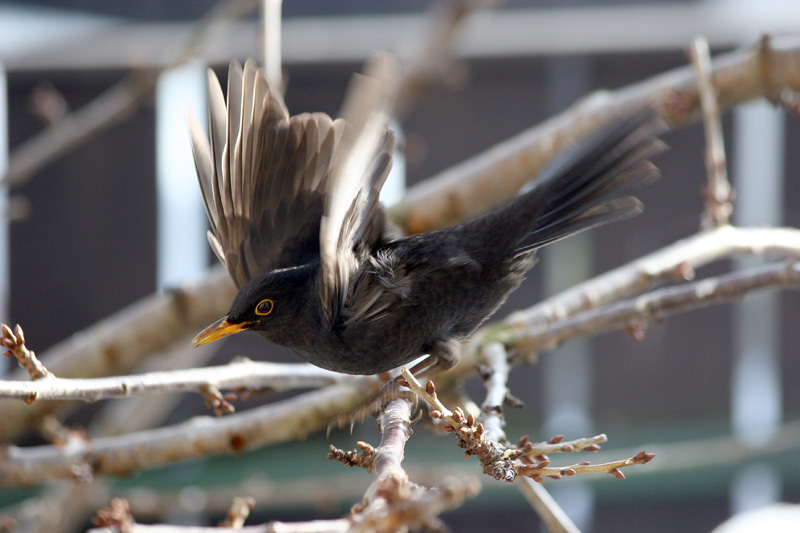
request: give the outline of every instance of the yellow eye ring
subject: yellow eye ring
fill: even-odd
[[[274,308],[274,304],[273,300],[269,299],[264,299],[256,306],[255,310],[255,314],[260,316],[264,316],[268,315],[272,312]]]

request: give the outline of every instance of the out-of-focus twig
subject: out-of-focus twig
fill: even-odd
[[[7,171],[1,182],[8,186],[14,187],[24,183],[43,167],[87,140],[101,133],[114,124],[124,120],[144,101],[151,96],[161,70],[134,70],[132,74],[107,90],[90,103],[64,117],[41,132],[19,145],[11,152]],[[196,31],[191,32],[191,37],[188,41],[167,52],[170,56],[167,68],[176,66],[202,52],[203,43],[218,25],[232,19],[238,18],[255,9],[258,0],[224,0],[213,8],[198,22]]]
[[[456,37],[471,13],[480,8],[493,4],[496,0],[451,0],[436,2],[432,5],[426,18],[430,22],[423,36],[416,35],[398,44],[396,52],[403,61],[403,74],[398,92],[395,115],[402,118],[422,95],[434,87],[445,85],[456,85],[464,81],[466,67],[454,58],[453,48]]]
[[[497,207],[515,196],[522,186],[536,176],[543,167],[570,142],[616,119],[621,111],[648,105],[656,107],[665,121],[674,128],[696,120],[700,117],[700,101],[696,77],[691,67],[686,66],[656,76],[641,82],[610,92],[600,92],[583,99],[567,110],[409,189],[404,199],[390,210],[394,218],[411,233],[428,231],[468,220]],[[785,89],[800,91],[800,78],[796,74],[800,68],[800,38],[791,38],[764,40],[756,47],[719,56],[712,63],[711,74],[720,109],[727,109],[737,104],[759,97],[773,98]]]
[[[244,523],[255,505],[255,500],[250,497],[245,498],[241,497],[234,498],[234,500],[229,509],[225,520],[219,526],[223,528],[241,529],[244,525]]]
[[[535,482],[529,477],[522,476],[516,482],[517,486],[542,520],[549,533],[580,533],[580,531],[557,503],[546,489],[543,484]]]
[[[282,17],[282,0],[261,0],[261,19],[263,31],[262,39],[263,41],[263,65],[267,80],[272,87],[279,88],[283,86],[282,60],[281,47]]]
[[[705,159],[707,174],[707,184],[704,190],[706,206],[701,223],[704,229],[727,224],[732,212],[733,191],[728,178],[723,135],[719,107],[717,103],[717,96],[711,75],[711,61],[708,43],[705,38],[697,37],[689,51],[689,56],[696,73],[699,96],[703,118],[706,141]]]

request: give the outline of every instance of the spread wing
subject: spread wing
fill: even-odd
[[[341,316],[351,289],[350,284],[361,268],[366,258],[365,242],[376,216],[379,193],[391,166],[391,155],[394,144],[394,135],[385,128],[393,105],[397,76],[397,65],[388,55],[377,55],[368,64],[365,75],[353,77],[342,112],[346,126],[337,146],[329,179],[329,191],[320,230],[320,292],[323,320],[328,328],[333,328]]]
[[[319,113],[290,116],[280,94],[269,86],[263,71],[251,59],[242,67],[237,61],[230,64],[227,107],[218,80],[212,71],[208,70],[209,126],[210,142],[196,121],[190,115],[189,125],[199,182],[211,229],[208,233],[209,244],[239,288],[252,277],[269,270],[302,264],[319,256],[321,218],[327,202],[333,160],[340,149],[345,128],[344,122]]]

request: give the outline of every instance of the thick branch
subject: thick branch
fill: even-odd
[[[599,92],[580,101],[564,112],[533,127],[431,178],[409,190],[403,201],[392,209],[392,214],[409,232],[416,233],[448,226],[471,219],[502,204],[511,198],[571,141],[584,135],[615,119],[620,111],[647,105],[655,106],[670,125],[679,126],[698,119],[700,115],[699,97],[695,74],[690,66],[684,66],[612,92]],[[762,40],[760,46],[719,56],[712,64],[712,77],[720,108],[725,109],[758,97],[775,98],[783,89],[800,90],[800,38]]]
[[[210,454],[239,451],[300,438],[323,427],[337,414],[358,404],[367,394],[370,380],[360,379],[352,384],[331,386],[286,400],[221,418],[198,417],[183,423],[153,430],[82,441],[73,440],[68,447],[44,446],[21,448],[12,445],[0,453],[0,486],[27,486],[39,484],[55,479],[71,479],[77,469],[90,468],[94,474],[127,475],[137,470]]]

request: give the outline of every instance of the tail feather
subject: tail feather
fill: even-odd
[[[506,208],[506,216],[514,212],[514,224],[519,230],[514,255],[528,252],[581,231],[637,215],[642,211],[641,202],[628,195],[644,185],[655,180],[659,175],[656,167],[646,159],[664,150],[665,145],[655,137],[664,128],[652,110],[635,112],[616,123],[601,129],[572,149],[567,151],[548,166],[536,180],[531,188]]]

